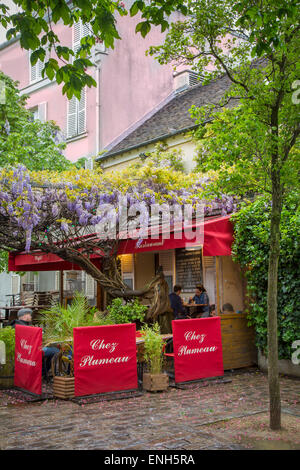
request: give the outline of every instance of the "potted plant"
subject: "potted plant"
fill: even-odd
[[[162,354],[163,341],[158,323],[155,323],[152,327],[148,326],[144,326],[143,330],[144,342],[144,356],[145,360],[148,365],[149,371],[143,373],[143,389],[149,391],[163,391],[168,389],[169,379],[168,375],[162,372],[163,360],[163,352]]]
[[[71,305],[68,305],[66,308],[58,304],[54,304],[50,309],[41,312],[41,325],[43,328],[43,345],[46,346],[54,345],[59,347],[60,351],[56,360],[56,364],[52,363],[53,385],[53,395],[59,398],[67,399],[74,397],[74,381],[73,358],[73,328],[84,326],[95,326],[103,323],[101,319],[96,318],[94,309],[89,306],[85,297],[82,293],[75,293],[74,299]]]
[[[14,365],[15,343],[15,332],[14,328],[10,327],[0,328],[0,341],[2,345],[1,349],[0,362],[0,388],[11,388],[14,384]]]

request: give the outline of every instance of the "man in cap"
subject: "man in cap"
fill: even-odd
[[[33,313],[32,309],[28,308],[24,308],[20,309],[17,315],[17,319],[12,321],[8,326],[10,326],[15,329],[16,325],[31,326],[32,322],[32,313]],[[43,360],[42,371],[42,375],[45,376],[48,372],[51,366],[51,361],[55,354],[59,353],[59,349],[54,347],[44,347],[43,350],[43,355],[45,358],[45,364]]]

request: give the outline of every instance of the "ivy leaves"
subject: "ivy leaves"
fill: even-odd
[[[233,215],[235,239],[233,250],[235,260],[246,270],[247,286],[247,294],[249,302],[249,307],[248,317],[249,323],[255,326],[256,334],[256,344],[265,354],[267,350],[267,295],[268,273],[270,222],[271,203],[267,197],[260,197],[253,203],[244,207],[239,213]],[[283,207],[281,221],[281,244],[278,274],[278,327],[279,359],[290,359],[292,353],[291,344],[300,337],[300,301],[298,292],[300,287],[300,252],[298,239],[300,211],[299,206],[299,194],[295,191],[286,197]]]

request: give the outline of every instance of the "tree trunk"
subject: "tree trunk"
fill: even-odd
[[[269,389],[270,411],[270,429],[277,430],[281,428],[281,412],[280,389],[278,367],[278,339],[277,316],[277,296],[278,274],[278,265],[280,253],[280,228],[281,208],[282,200],[279,176],[272,174],[272,210],[271,215],[270,238],[269,268],[268,275],[268,298],[267,302],[268,322],[268,375]]]

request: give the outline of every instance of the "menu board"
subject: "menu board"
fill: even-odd
[[[185,292],[194,292],[196,286],[203,283],[202,266],[202,261],[201,250],[194,251],[190,250],[182,249],[176,249],[176,284],[181,285],[183,294]]]

